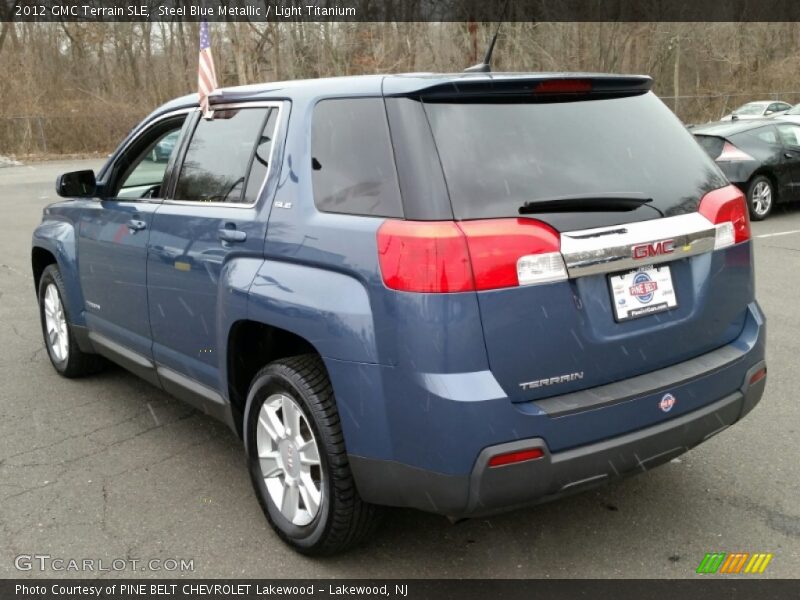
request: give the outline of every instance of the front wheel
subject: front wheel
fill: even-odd
[[[83,352],[77,344],[66,306],[63,300],[65,293],[65,286],[58,267],[54,264],[46,267],[39,282],[39,302],[40,316],[45,345],[52,364],[58,373],[69,378],[78,377],[94,373],[102,369],[105,364],[101,356]]]
[[[304,355],[277,361],[262,369],[254,378],[248,396],[250,407],[246,430],[249,467],[252,481],[261,506],[269,522],[280,538],[301,553],[321,555],[337,553],[356,545],[371,534],[379,520],[379,508],[362,501],[355,486],[350,470],[332,388],[321,359],[313,355]]]
[[[756,221],[760,221],[766,218],[771,212],[774,204],[775,196],[774,188],[771,180],[767,177],[763,175],[758,175],[749,182],[747,194],[749,211],[752,220]]]

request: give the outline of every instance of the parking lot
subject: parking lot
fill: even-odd
[[[41,554],[68,559],[194,559],[194,571],[180,575],[198,577],[486,577],[626,577],[653,578],[692,577],[705,552],[769,552],[775,555],[762,577],[795,577],[800,570],[800,403],[796,388],[800,380],[800,206],[785,210],[780,206],[768,221],[753,224],[758,298],[768,318],[768,386],[760,406],[741,423],[663,467],[606,488],[510,514],[452,524],[443,518],[409,510],[393,511],[372,543],[342,556],[324,560],[301,557],[284,546],[269,528],[252,492],[240,443],[226,427],[191,409],[117,367],[83,381],[61,379],[50,366],[42,340],[30,269],[30,237],[45,205],[56,200],[53,181],[59,172],[100,166],[97,160],[30,164],[0,168],[0,541],[0,577],[16,577],[15,555]],[[50,572],[27,575],[58,576],[93,576],[88,574]],[[133,576],[126,571],[98,573],[94,576]],[[180,573],[157,571],[135,575],[175,576]]]

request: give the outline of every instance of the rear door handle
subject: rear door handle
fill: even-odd
[[[143,230],[145,229],[147,225],[145,221],[134,219],[128,220],[128,227],[132,232]]]
[[[220,228],[218,231],[218,238],[224,242],[235,243],[244,242],[246,239],[246,232],[228,228]]]
[[[791,152],[785,152],[784,155],[784,157],[788,159],[795,158],[795,154]]]

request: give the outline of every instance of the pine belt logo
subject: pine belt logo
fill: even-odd
[[[766,570],[767,566],[773,557],[773,553],[730,553],[719,552],[715,553],[706,553],[696,571],[699,574],[761,574]]]

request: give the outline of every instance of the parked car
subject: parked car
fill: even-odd
[[[168,161],[171,155],[174,150],[179,133],[178,131],[174,131],[157,142],[153,147],[151,154],[151,160],[154,162],[164,162]]]
[[[800,104],[797,104],[790,109],[786,112],[776,116],[776,119],[780,120],[794,123],[800,125]]]
[[[776,203],[800,200],[800,125],[769,119],[742,122],[723,122],[696,126],[692,131],[699,143],[723,171],[729,180],[746,193],[751,219],[764,220],[772,211]]]
[[[724,121],[754,119],[762,118],[779,115],[791,109],[791,105],[787,103],[778,101],[757,101],[747,103],[741,106],[729,114],[724,116],[719,120]]]
[[[128,136],[101,170],[66,173],[56,185],[64,201],[48,206],[33,236],[32,264],[46,346],[54,369],[67,378],[93,373],[107,358],[226,423],[242,438],[256,495],[276,534],[304,554],[338,552],[369,536],[383,506],[411,507],[456,518],[479,516],[563,496],[663,464],[740,420],[760,401],[766,380],[764,316],[755,299],[749,222],[744,198],[651,90],[651,78],[640,76],[470,73],[336,78],[230,88],[213,95],[213,119],[201,118],[193,95],[159,107]],[[176,152],[156,182],[135,176],[155,142],[179,130]]]

